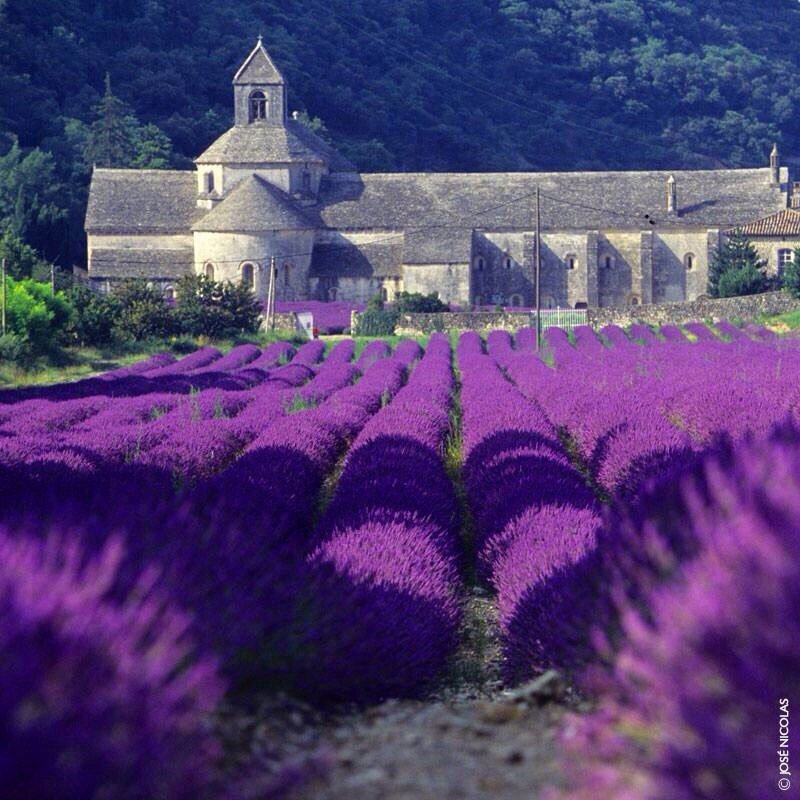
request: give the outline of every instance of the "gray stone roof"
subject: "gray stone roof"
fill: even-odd
[[[407,264],[469,263],[471,258],[472,238],[472,229],[447,227],[421,230],[410,229],[405,235],[405,242],[403,262]],[[424,223],[419,223],[418,227]]]
[[[150,280],[169,279],[173,280],[193,271],[193,263],[194,255],[192,249],[176,250],[109,249],[99,249],[95,248],[92,253],[90,274],[92,278],[145,278]]]
[[[235,75],[233,84],[253,84],[264,83],[269,84],[284,83],[284,79],[262,44],[260,37],[258,43]]]
[[[218,139],[196,160],[196,164],[246,164],[281,163],[325,163],[332,172],[354,172],[355,166],[319,137],[298,121],[290,119],[280,126],[268,122],[234,126]]]
[[[202,218],[192,226],[192,231],[215,232],[260,232],[272,230],[307,230],[319,227],[319,222],[303,212],[284,191],[256,175],[251,175],[239,182],[229,194]]]
[[[548,173],[415,173],[362,174],[359,180],[346,180],[332,176],[323,182],[320,213],[327,226],[340,229],[386,229],[430,227],[430,236],[443,237],[445,228],[533,229],[533,209],[536,184],[542,188],[541,218],[543,230],[643,229],[694,226],[701,228],[728,228],[785,208],[788,171],[782,170],[783,188],[771,186],[769,168],[757,169],[681,171]],[[675,175],[679,214],[670,216],[666,209],[666,187],[669,174]]]
[[[85,227],[88,233],[188,233],[193,223],[206,212],[197,207],[197,175],[190,171],[144,170],[94,169],[91,182]]]
[[[356,245],[343,241],[339,243],[317,244],[313,250],[310,271],[310,277],[398,277],[402,275],[403,252],[402,235],[395,235],[375,242]]]

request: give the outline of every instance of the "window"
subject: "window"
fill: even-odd
[[[311,194],[311,175],[307,168],[303,170],[302,177],[302,192],[305,194]]]
[[[337,288],[335,287],[330,287],[327,293],[329,302],[330,301],[335,301],[337,298]]]
[[[250,121],[253,122],[267,119],[269,111],[269,105],[268,100],[262,91],[253,91],[250,96]]]
[[[204,270],[206,278],[212,281],[215,279],[215,269],[212,263],[209,262],[205,264]]]
[[[512,265],[512,260],[511,258],[507,256],[504,260],[504,265],[506,269],[511,269]]]
[[[588,303],[584,301],[579,301],[575,303],[575,309],[587,309],[588,307]]]
[[[687,271],[693,270],[695,265],[695,255],[692,253],[687,253],[684,257],[684,266]]]
[[[215,188],[215,180],[213,171],[204,174],[204,188],[205,192],[209,194],[213,192]]]
[[[630,294],[626,299],[628,305],[633,306],[638,306],[640,303],[638,296],[634,294]]]
[[[779,276],[783,275],[785,269],[787,265],[793,262],[793,251],[790,249],[779,249],[777,252],[777,268]]]
[[[245,287],[251,290],[254,288],[254,265],[248,262],[242,265],[241,270],[241,280]]]
[[[388,302],[388,291],[386,287],[382,287],[381,292],[381,297],[382,301],[387,302]]]
[[[477,271],[482,271],[484,270],[485,262],[483,257],[478,257],[475,262],[475,266]]]
[[[567,254],[565,257],[565,263],[568,270],[573,270],[577,267],[578,261],[577,256],[573,254]]]
[[[168,285],[164,289],[164,296],[165,300],[169,303],[173,302],[175,298],[175,293],[173,287]]]
[[[614,262],[614,258],[610,255],[605,255],[603,258],[602,263],[605,269],[612,269]]]
[[[510,307],[521,307],[523,304],[523,300],[521,295],[517,294],[512,294],[509,300]]]

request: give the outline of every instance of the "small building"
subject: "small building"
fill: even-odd
[[[532,305],[534,290],[534,196],[541,191],[541,295],[545,307],[611,306],[696,299],[707,292],[709,260],[727,230],[764,219],[789,220],[789,174],[775,147],[764,168],[667,171],[460,173],[360,173],[352,163],[287,112],[286,82],[260,39],[233,78],[234,125],[197,158],[195,171],[94,169],[86,218],[89,281],[103,291],[125,277],[143,277],[169,291],[181,275],[194,272],[219,280],[242,281],[264,299],[272,277],[277,299],[366,300],[377,293],[390,302],[399,291],[437,292],[444,301],[460,304]]]

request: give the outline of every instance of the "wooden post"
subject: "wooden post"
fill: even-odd
[[[541,230],[540,207],[540,191],[538,183],[536,188],[535,227],[535,298],[536,320],[536,346],[537,352],[541,347],[541,339],[542,335],[541,316],[540,280],[541,270],[541,251],[540,244]]]
[[[1,317],[2,315],[2,335],[6,335],[7,331],[6,312],[6,259],[2,258],[2,283],[0,291],[1,291],[2,297],[0,301],[0,305],[2,308]]]
[[[275,261],[276,261],[274,255],[270,259],[270,273],[268,289],[267,308],[267,330],[269,331],[274,328],[274,305]]]

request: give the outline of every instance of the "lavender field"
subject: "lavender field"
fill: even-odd
[[[167,355],[77,383],[0,392],[0,783],[3,798],[246,798],[286,796],[325,785],[331,754],[312,752],[298,762],[232,752],[219,727],[220,710],[258,693],[285,693],[318,710],[363,709],[391,698],[430,698],[455,682],[468,598],[478,590],[490,599],[503,683],[487,699],[502,704],[505,691],[555,669],[569,687],[567,709],[557,728],[558,778],[531,786],[526,796],[671,800],[777,797],[779,698],[800,699],[800,342],[762,329],[721,324],[661,328],[548,330],[540,354],[532,331],[432,336],[428,343],[371,341],[358,353],[354,342],[238,346],[226,354],[207,346],[179,360]]]

